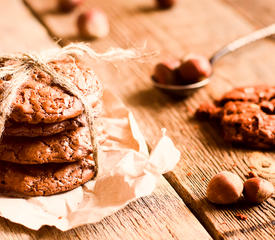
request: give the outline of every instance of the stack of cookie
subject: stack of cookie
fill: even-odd
[[[33,69],[30,79],[25,83],[18,93],[15,101],[12,106],[12,112],[5,124],[5,128],[0,145],[0,192],[12,196],[41,196],[50,195],[70,190],[77,187],[91,179],[95,176],[96,167],[93,158],[93,150],[91,146],[89,131],[86,123],[82,104],[79,99],[54,84],[49,76],[43,72],[37,69]],[[86,98],[86,100],[91,108],[96,108],[100,105],[101,93],[100,83],[94,77],[92,71],[69,59],[62,60],[49,63],[58,73],[70,78]],[[0,80],[0,95],[3,91],[2,87],[4,82],[9,80],[8,74],[5,78]],[[0,63],[0,67],[7,66],[12,63],[6,61]]]

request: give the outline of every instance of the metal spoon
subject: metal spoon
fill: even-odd
[[[209,61],[213,67],[214,63],[222,57],[240,48],[258,40],[271,36],[275,34],[275,24],[273,24],[266,27],[251,33],[230,43],[219,50],[215,53],[214,54],[209,60]],[[158,82],[153,81],[154,86],[159,89],[167,93],[179,96],[186,96],[192,93],[198,89],[207,85],[210,81],[210,77],[206,78],[205,78],[200,81],[193,84],[179,85],[175,85],[156,83]]]

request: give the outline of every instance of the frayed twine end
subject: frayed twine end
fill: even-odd
[[[131,48],[127,49],[117,48],[111,48],[105,52],[101,53],[98,53],[88,46],[88,44],[80,42],[81,43],[71,43],[61,49],[59,48],[52,49],[42,52],[41,51],[41,55],[48,59],[59,59],[65,56],[71,55],[77,57],[81,57],[86,56],[97,61],[101,61],[110,62],[120,61],[133,60],[139,62],[143,62],[147,60],[145,59],[151,58],[158,55],[159,53],[158,51],[144,52],[146,45],[141,48]]]

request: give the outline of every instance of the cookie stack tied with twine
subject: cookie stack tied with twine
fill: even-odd
[[[95,52],[85,44],[71,44],[63,48],[49,50],[40,54],[32,54],[22,53],[4,56],[0,57],[0,134],[1,138],[0,149],[0,193],[12,196],[43,196],[55,194],[73,189],[92,179],[97,175],[99,147],[97,135],[97,121],[101,111],[101,104],[102,88],[98,79],[93,71],[81,65],[81,58],[88,57],[97,60],[110,61],[140,57],[132,50],[113,49],[103,54],[99,54]]]

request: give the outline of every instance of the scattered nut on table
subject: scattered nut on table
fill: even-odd
[[[243,190],[243,183],[240,177],[237,175],[233,173],[226,171],[222,171],[213,177],[210,181],[207,188],[207,197],[210,202],[218,204],[229,204],[237,202],[240,198]]]
[[[258,177],[254,177],[245,181],[244,186],[244,196],[247,201],[254,203],[261,203],[271,197],[274,192],[274,187],[272,183],[264,179]]]
[[[80,5],[85,1],[83,0],[58,0],[58,9],[63,12],[69,12],[76,8],[76,7]]]
[[[157,6],[162,9],[167,9],[173,7],[177,1],[178,0],[156,0]]]
[[[107,36],[109,33],[109,22],[107,17],[105,13],[101,10],[97,8],[93,8],[79,15],[77,22],[79,33],[82,37],[87,38],[101,38]]]

